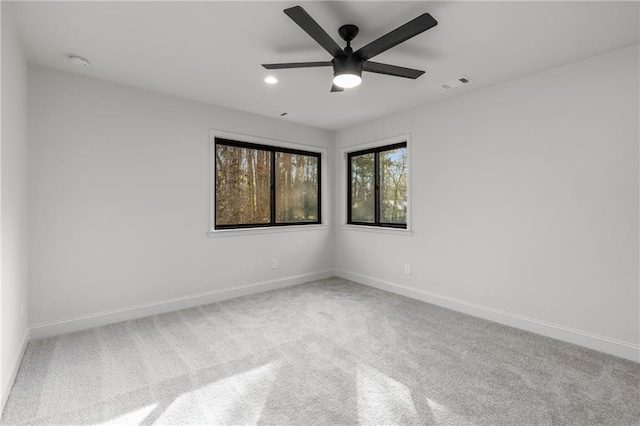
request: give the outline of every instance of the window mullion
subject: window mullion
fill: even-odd
[[[276,223],[276,170],[276,151],[273,149],[271,149],[271,162],[270,179],[271,183],[270,188],[270,224],[273,225]]]
[[[352,196],[353,190],[352,185],[353,187],[352,174],[353,172],[352,167],[353,155],[349,154],[347,164],[348,169],[347,174],[348,174],[347,197],[348,202],[347,209],[347,223],[352,223],[352,203],[353,205]]]
[[[375,197],[374,206],[374,223],[379,226],[380,222],[380,184],[379,161],[379,151],[376,151],[374,157],[374,174],[375,184],[374,199]]]

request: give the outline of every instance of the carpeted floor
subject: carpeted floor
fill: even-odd
[[[640,364],[607,355],[335,278],[42,340],[30,342],[3,416],[3,424],[273,424],[277,425],[400,424],[454,425],[467,424],[508,425],[558,424],[640,425]]]

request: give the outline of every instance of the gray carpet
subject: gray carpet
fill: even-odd
[[[3,416],[3,424],[272,424],[276,425],[401,424],[451,425],[474,424],[501,425],[564,424],[640,424],[640,364],[635,363],[343,280],[330,279],[37,341],[30,342]]]

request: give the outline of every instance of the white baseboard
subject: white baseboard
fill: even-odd
[[[394,293],[478,317],[567,342],[630,360],[640,362],[640,345],[611,338],[523,316],[434,293],[344,270],[335,270],[336,276],[376,288]]]
[[[30,328],[30,338],[35,339],[44,338],[161,313],[170,312],[229,299],[241,296],[304,283],[310,281],[336,276],[376,288],[419,300],[485,319],[592,349],[634,361],[640,362],[640,345],[603,336],[472,303],[462,300],[344,270],[324,270],[315,272],[254,283],[168,300],[114,310],[35,325]],[[12,383],[18,368],[19,362],[14,372]],[[25,341],[22,354],[27,346]]]
[[[0,404],[0,419],[1,421],[3,411],[16,378],[23,358],[30,339],[30,333],[28,329],[24,338],[17,358],[15,361],[10,374],[10,378],[6,385],[4,389],[2,389]]]
[[[162,313],[170,312],[216,302],[242,296],[295,285],[316,280],[333,277],[335,272],[331,269],[248,284],[168,300],[158,301],[147,304],[106,311],[84,316],[76,317],[34,325],[30,329],[32,339],[39,339],[82,330]]]

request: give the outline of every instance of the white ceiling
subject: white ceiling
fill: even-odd
[[[36,64],[276,118],[283,112],[288,112],[287,120],[327,129],[339,129],[543,70],[639,42],[639,2],[418,2],[236,2],[16,2],[9,6],[29,61]],[[343,47],[336,30],[343,24],[351,23],[360,26],[360,33],[352,44],[355,50],[425,12],[433,14],[439,25],[376,57],[374,61],[427,70],[417,81],[364,72],[361,86],[341,93],[330,93],[332,69],[322,68],[266,71],[260,63],[326,61],[331,57],[281,11],[298,3]],[[462,75],[472,77],[474,84],[447,93],[438,85]],[[66,60],[69,53],[84,56],[92,62],[85,70],[74,66]],[[271,73],[279,79],[278,85],[268,86],[262,80]]]

